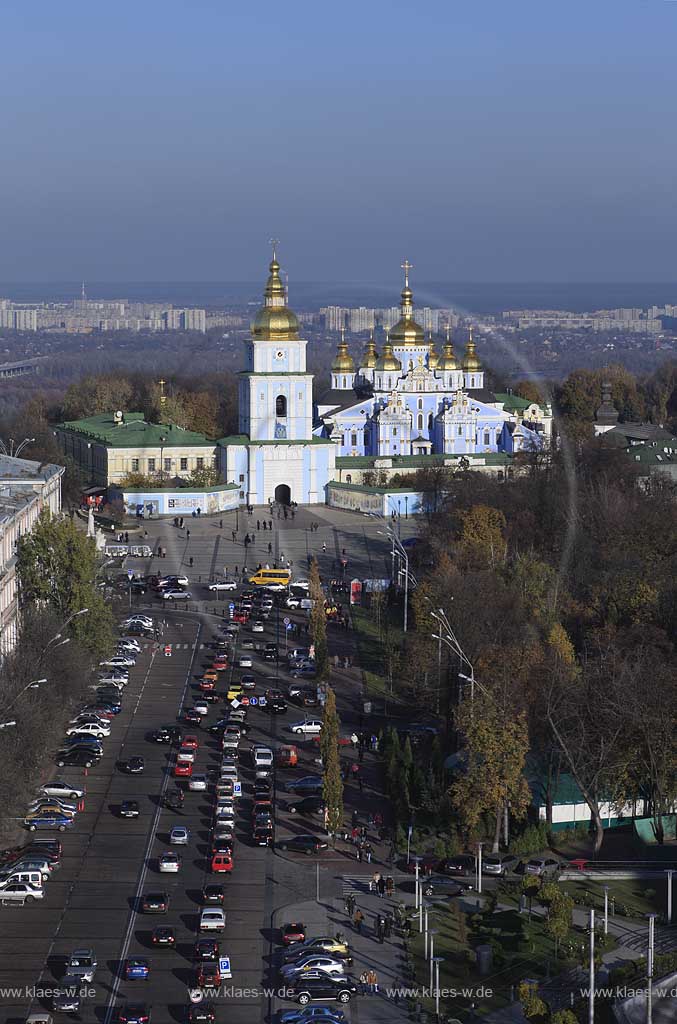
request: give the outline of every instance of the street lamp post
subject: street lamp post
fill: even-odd
[[[35,437],[31,438],[25,438],[17,445],[14,438],[9,438],[9,446],[0,438],[0,453],[8,457],[19,458],[22,451],[27,445],[36,441]]]
[[[159,439],[160,445],[160,483],[161,487],[163,486],[164,474],[164,467],[163,456],[164,446],[167,440],[166,436],[162,435]]]
[[[653,1000],[652,987],[654,971],[654,962],[655,942],[654,931],[656,914],[648,914],[648,921],[647,982],[647,1013],[646,1018],[647,1024],[652,1024],[653,1020]]]
[[[609,897],[609,888],[606,884],[603,888],[604,896],[604,932],[605,936],[608,935],[608,919]]]
[[[430,929],[429,935],[430,935],[429,961],[430,965],[430,975],[429,986],[431,994],[433,990],[434,953],[434,938],[438,931],[437,929]]]
[[[387,536],[391,541],[391,580],[393,585],[395,585],[395,558],[396,554],[404,560],[404,574],[405,578],[404,591],[403,630],[406,634],[408,627],[408,598],[409,576],[409,559],[406,551],[392,527],[386,526],[386,531],[377,531],[379,534]]]
[[[404,499],[405,503],[405,519],[408,519],[408,495],[405,495]]]
[[[433,960],[435,967],[435,1011],[437,1019],[439,1020],[440,1012],[440,985],[439,981],[440,965],[443,961],[443,957],[436,956]]]

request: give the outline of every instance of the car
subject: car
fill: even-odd
[[[225,579],[210,584],[208,589],[211,591],[233,591],[237,589],[237,581],[230,579]]]
[[[244,638],[241,642],[240,646],[242,650],[255,650],[255,644],[253,639]]]
[[[310,775],[298,778],[287,782],[285,787],[288,792],[299,793],[316,794],[323,789],[323,781],[322,776]]]
[[[272,767],[274,763],[274,753],[269,747],[262,745],[256,744],[251,749],[253,763],[255,767]]]
[[[170,744],[172,741],[172,736],[167,728],[162,728],[152,731],[149,735],[150,741],[160,744]]]
[[[334,1000],[341,1003],[346,1004],[357,994],[358,990],[357,986],[353,979],[348,976],[334,978],[327,974],[307,972],[300,977],[289,982],[286,987],[289,995],[302,1005],[306,1005],[313,1001],[322,1000]]]
[[[276,643],[266,643],[263,654],[264,660],[270,661],[274,661],[278,659],[278,647]]]
[[[225,891],[223,886],[215,884],[205,884],[203,887],[201,896],[203,905],[222,905],[225,897]]]
[[[198,966],[196,972],[196,985],[200,988],[217,988],[221,982],[221,977],[218,960],[203,960]]]
[[[178,785],[167,791],[164,797],[164,805],[168,808],[179,812],[182,809],[185,799],[183,791]]]
[[[126,800],[121,802],[119,814],[121,818],[138,818],[140,813],[139,805],[136,800]]]
[[[204,677],[199,681],[198,687],[203,694],[209,693],[214,691],[216,685],[215,681],[211,678]]]
[[[79,736],[86,735],[98,738],[110,736],[110,724],[104,726],[101,722],[85,721],[80,721],[72,724],[66,729],[66,737],[77,735]]]
[[[279,1016],[279,1024],[344,1024],[345,1020],[345,1015],[341,1009],[331,1007],[318,1005],[320,1006],[308,1006],[304,1009],[287,1011],[282,1012]]]
[[[47,810],[54,811],[61,811],[70,816],[74,816],[78,809],[78,804],[57,797],[39,793],[35,799],[28,805],[28,816],[38,810],[43,811]]]
[[[285,980],[292,980],[307,971],[320,971],[335,977],[341,977],[345,975],[347,963],[344,959],[324,953],[308,953],[300,956],[298,960],[283,964],[280,969],[280,973]]]
[[[199,715],[204,716],[209,713],[209,707],[208,703],[203,700],[198,700],[194,702],[194,707],[195,711],[197,711]]]
[[[175,948],[176,944],[176,939],[174,929],[170,927],[159,927],[152,930],[151,941],[153,946],[161,948]]]
[[[252,809],[252,818],[255,818],[259,815],[263,814],[272,815],[272,801],[269,795],[267,796],[257,796],[253,802]]]
[[[266,706],[267,710],[273,713],[280,714],[286,713],[288,706],[287,702],[282,694],[270,698],[266,698]]]
[[[226,798],[222,798],[218,800],[215,811],[215,817],[217,820],[228,819],[234,819],[235,815],[235,807],[233,799]]]
[[[192,748],[182,745],[179,749],[177,753],[177,760],[185,761],[193,763],[195,759],[195,752]]]
[[[315,735],[321,732],[323,725],[322,721],[318,719],[311,719],[293,723],[289,726],[289,730],[296,735]]]
[[[56,1012],[73,1013],[77,1013],[80,1009],[81,1004],[80,987],[80,979],[67,974],[61,980],[55,989],[52,999],[52,1007]]]
[[[136,665],[136,658],[130,654],[119,654],[102,661],[99,663],[100,667],[107,668],[130,668]]]
[[[259,620],[255,620],[251,626],[251,631],[254,633],[263,633],[265,628],[263,621]]]
[[[220,907],[205,907],[201,912],[199,922],[199,927],[200,931],[222,931],[225,929],[226,921],[225,911]]]
[[[120,762],[120,769],[127,774],[140,774],[144,772],[145,764],[143,757],[137,756],[133,756],[125,760]]]
[[[76,801],[84,798],[85,794],[85,790],[60,779],[55,779],[50,782],[46,783],[41,787],[41,791],[47,795]]]
[[[136,613],[129,616],[120,623],[121,627],[134,623],[141,623],[152,626],[154,625],[154,620],[150,617],[142,613]]]
[[[126,980],[148,979],[150,972],[149,960],[139,957],[131,957],[126,960],[125,964],[124,975]]]
[[[101,740],[97,737],[82,735],[76,735],[65,738],[61,749],[68,750],[77,747],[82,747],[90,750],[97,751],[102,754],[104,749]]]
[[[198,737],[194,734],[188,734],[183,737],[182,746],[191,749],[195,751],[199,749],[199,744]]]
[[[192,775],[193,765],[190,761],[182,760],[177,760],[173,769],[173,774],[175,778],[190,778]]]
[[[429,875],[440,870],[440,858],[434,854],[427,853],[417,857],[412,856],[409,861],[403,864],[404,869],[410,874],[416,874],[416,866],[418,862],[419,876]]]
[[[164,577],[168,582],[173,583],[181,587],[185,587],[189,585],[189,581],[188,577],[184,574],[174,574],[172,575],[168,575]]]
[[[141,904],[141,909],[143,913],[167,913],[170,903],[170,897],[168,893],[164,892],[149,892],[142,897]]]
[[[24,820],[24,824],[30,831],[43,830],[52,830],[65,831],[74,826],[74,818],[59,812],[43,812],[34,817],[29,817]]]
[[[86,706],[81,709],[81,715],[92,715],[99,719],[110,721],[119,711],[119,709],[103,702],[97,702]]]
[[[563,866],[560,861],[554,858],[545,857],[533,858],[526,863],[524,870],[525,874],[534,875],[541,877],[551,877],[556,875],[561,871]]]
[[[254,780],[254,794],[255,798],[270,797],[272,791],[273,783],[271,778],[259,778]]]
[[[290,836],[277,844],[279,849],[303,853],[307,855],[317,854],[322,850],[327,849],[328,844],[323,840],[315,836],[306,834]]]
[[[293,814],[310,815],[315,815],[324,818],[325,810],[325,804],[322,796],[309,796],[299,800],[289,801],[286,807],[287,811]]]
[[[202,715],[194,708],[186,708],[183,713],[184,720],[188,723],[194,725],[200,725],[202,720]]]
[[[271,821],[263,824],[255,824],[252,834],[252,838],[255,845],[268,847],[272,845],[274,838],[274,827]]]
[[[241,676],[240,683],[245,690],[251,690],[255,689],[256,685],[256,677],[252,674],[246,673]]]
[[[29,884],[29,883],[12,882],[0,887],[0,902],[7,900],[8,901],[23,903],[31,903],[36,900],[40,900],[44,898],[44,891],[42,887]]]
[[[488,854],[483,857],[482,866],[483,873],[490,875],[503,875],[514,872],[520,862],[518,857],[511,855]]]
[[[319,705],[320,701],[317,695],[317,688],[313,689],[305,687],[299,692],[298,699],[301,704],[308,707]]]
[[[241,668],[251,668],[253,663],[251,655],[246,654],[242,654],[238,661],[238,666]]]
[[[466,883],[460,882],[449,876],[443,875],[433,875],[424,877],[420,883],[424,895],[432,897],[437,895],[449,897],[455,897],[466,893],[471,886]]]
[[[284,963],[294,962],[299,958],[305,955],[309,952],[319,952],[332,953],[339,956],[348,955],[349,951],[348,943],[340,938],[329,936],[320,936],[307,939],[304,942],[292,944],[284,954],[282,959]]]
[[[190,833],[189,829],[183,826],[174,826],[169,833],[169,842],[173,845],[188,845],[190,840]]]
[[[291,673],[293,678],[305,677],[314,678],[316,677],[316,668],[315,664],[306,664],[293,669]]]
[[[220,947],[217,940],[210,938],[201,938],[196,941],[193,953],[193,957],[197,962],[209,961],[213,962],[218,961],[220,954]]]
[[[239,683],[231,683],[227,689],[226,698],[229,701],[240,698],[243,694],[244,687]]]
[[[162,599],[166,601],[183,600],[187,601],[192,599],[192,595],[190,591],[185,590],[178,588],[167,588],[162,591],[161,594]]]
[[[186,1015],[187,1024],[214,1024],[216,1018],[213,1004],[203,1001],[189,1005]]]
[[[203,774],[194,774],[189,781],[188,788],[192,791],[207,791],[207,776]]]
[[[89,983],[93,982],[98,966],[98,962],[93,948],[76,948],[72,953],[66,965],[66,973],[77,978],[81,982],[85,982]]]
[[[81,748],[75,748],[68,751],[61,751],[57,754],[56,763],[58,767],[84,767],[89,768],[95,765],[100,759],[101,755],[94,752],[85,750]]]
[[[168,852],[161,854],[158,858],[158,868],[160,873],[178,873],[181,867],[181,858],[176,852]]]
[[[117,648],[137,654],[141,653],[141,646],[136,639],[129,638],[122,638],[117,641]]]
[[[119,1024],[150,1024],[151,1020],[151,1010],[147,1003],[125,1003],[118,1012],[118,1018]]]
[[[284,946],[289,946],[294,943],[300,943],[305,941],[306,935],[306,929],[304,924],[298,921],[284,924],[281,931],[281,941]]]

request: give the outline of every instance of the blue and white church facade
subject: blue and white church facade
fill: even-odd
[[[377,354],[373,339],[367,344],[360,364],[357,368],[342,337],[332,368],[331,389],[317,400],[315,435],[333,440],[340,456],[408,456],[443,455],[456,456],[495,452],[515,453],[539,448],[549,442],[552,425],[551,409],[493,393],[485,387],[484,375],[471,330],[462,362],[457,359],[448,334],[441,356],[436,353],[433,341],[425,338],[423,330],[413,317],[413,297],[408,278],[409,264],[405,262],[405,286],[401,296],[401,317],[387,336],[381,355]]]
[[[263,306],[252,324],[251,337],[247,343],[245,368],[239,375],[239,435],[220,440],[223,477],[239,485],[241,500],[253,505],[277,501],[281,503],[315,504],[325,502],[327,483],[334,478],[337,448],[334,442],[314,433],[313,375],[306,371],[306,341],[299,337],[299,324],[296,316],[287,306],[285,289],[280,276],[280,266],[273,251]]]

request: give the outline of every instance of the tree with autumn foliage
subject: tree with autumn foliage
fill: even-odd
[[[316,674],[318,681],[324,681],[329,673],[329,662],[326,629],[326,617],[324,597],[317,560],[313,558],[309,574],[309,597],[312,602],[309,621],[309,630],[314,648],[314,654],[316,669]]]
[[[340,720],[337,711],[335,693],[331,687],[327,687],[323,718],[323,725],[320,737],[320,746],[323,768],[323,796],[326,809],[326,819],[327,829],[334,837],[343,825],[343,782],[341,778],[339,744]]]
[[[500,510],[484,505],[476,505],[459,513],[461,524],[461,533],[459,541],[459,554],[467,564],[483,568],[494,568],[505,560],[507,548],[504,532],[506,527],[506,518]]]

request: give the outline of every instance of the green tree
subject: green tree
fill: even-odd
[[[556,882],[548,882],[541,887],[539,899],[547,907],[546,930],[554,941],[556,951],[569,934],[572,924],[572,913],[574,905],[573,898],[563,891]]]
[[[198,488],[206,488],[215,486],[224,482],[218,469],[214,467],[204,467],[195,469],[186,480],[186,485]]]
[[[578,1024],[578,1019],[575,1013],[569,1009],[560,1009],[553,1013],[550,1019],[550,1024]]]
[[[461,524],[460,550],[465,562],[478,568],[493,568],[504,561],[506,553],[506,542],[503,534],[506,526],[506,518],[500,510],[484,505],[476,505],[460,513]]]
[[[62,622],[70,618],[69,633],[95,654],[105,654],[111,649],[114,635],[112,610],[97,586],[97,574],[100,563],[94,540],[90,538],[69,518],[52,516],[48,509],[44,509],[32,530],[20,539],[17,550],[17,570],[22,608],[35,605],[52,609]],[[76,614],[87,608],[87,614]]]
[[[518,985],[517,995],[522,1007],[525,1019],[536,1022],[546,1021],[548,1012],[548,1008],[545,1002],[538,994],[537,986],[531,983],[524,981]]]
[[[324,595],[320,580],[319,567],[316,559],[313,559],[309,574],[309,596],[313,603],[310,614],[309,627],[310,635],[314,646],[316,670],[318,681],[324,681],[329,673],[329,663],[326,632],[326,616],[324,604]]]
[[[340,772],[339,738],[340,720],[337,712],[335,695],[332,687],[327,687],[327,692],[320,743],[323,766],[323,795],[327,813],[326,821],[328,831],[335,836],[343,824],[343,784]]]

